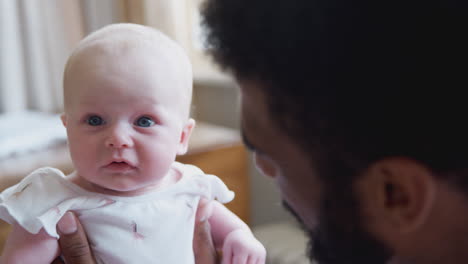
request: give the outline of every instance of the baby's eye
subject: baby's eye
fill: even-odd
[[[155,123],[151,118],[144,116],[139,118],[136,120],[135,125],[142,127],[150,127],[154,125]]]
[[[93,116],[89,116],[86,121],[90,126],[99,126],[103,124],[104,123],[103,119],[99,116],[95,115],[91,115]]]

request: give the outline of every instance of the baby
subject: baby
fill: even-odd
[[[192,243],[196,210],[200,202],[213,202],[212,213],[209,220],[215,245],[223,250],[223,263],[243,263],[256,264],[265,262],[265,249],[254,237],[246,224],[220,204],[231,201],[234,195],[217,176],[206,175],[196,167],[175,162],[176,156],[186,153],[189,138],[195,123],[189,116],[192,90],[192,74],[189,60],[178,45],[157,30],[145,26],[130,24],[113,24],[93,33],[81,41],[67,62],[64,74],[64,112],[62,119],[67,131],[69,147],[75,171],[66,177],[61,171],[51,168],[42,168],[35,171],[18,184],[0,194],[0,218],[12,224],[13,228],[2,256],[2,262],[10,264],[21,263],[50,264],[60,253],[57,238],[56,223],[69,209],[76,212],[86,230],[97,263],[117,264],[142,263],[185,264],[194,263]],[[20,247],[8,245],[13,239]]]

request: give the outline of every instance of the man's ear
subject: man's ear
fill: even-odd
[[[62,113],[60,116],[60,118],[62,122],[62,124],[66,127],[67,122],[67,118],[65,113]]]
[[[405,158],[388,158],[376,162],[369,167],[357,181],[355,186],[358,198],[361,205],[363,216],[370,228],[380,236],[384,236],[386,240],[398,239],[418,230],[427,220],[434,205],[437,184],[433,173],[424,165],[416,161]]]
[[[177,152],[178,155],[182,155],[186,153],[188,149],[188,145],[190,137],[195,126],[195,120],[191,118],[186,122],[186,123],[183,128],[180,137],[179,146]]]

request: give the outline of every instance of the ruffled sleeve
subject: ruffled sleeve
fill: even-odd
[[[51,168],[42,168],[33,172],[16,185],[9,188],[0,194],[0,218],[11,224],[17,223],[30,233],[37,234],[42,227],[50,236],[58,238],[59,237],[56,230],[56,225],[67,210],[78,210],[98,208],[114,202],[102,197],[86,197],[77,195],[75,191],[67,186],[65,177],[61,171]]]
[[[198,195],[202,196],[210,200],[217,200],[222,203],[227,203],[233,200],[235,196],[235,193],[229,189],[221,179],[215,175],[205,174],[198,167],[191,165],[184,165],[184,174],[190,174],[185,176],[191,177],[189,183],[191,192]]]
[[[227,203],[233,200],[235,196],[234,192],[228,189],[228,188],[221,179],[216,176],[212,175],[205,175],[203,176],[207,178],[207,183],[208,189],[205,195],[208,199],[215,199],[222,203]]]

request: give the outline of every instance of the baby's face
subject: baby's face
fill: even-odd
[[[178,64],[167,57],[134,49],[126,50],[117,54],[104,52],[99,48],[91,48],[76,57],[68,70],[65,86],[65,107],[64,122],[67,129],[70,152],[78,176],[100,188],[131,193],[137,193],[142,190],[158,185],[167,174],[177,154],[183,154],[186,150],[187,139],[194,121],[188,119],[189,97],[183,78],[177,70]]]

